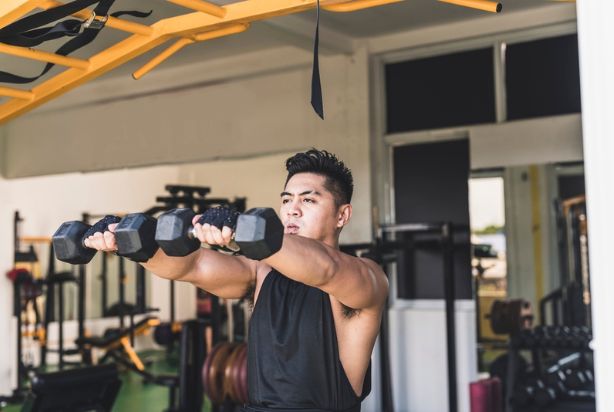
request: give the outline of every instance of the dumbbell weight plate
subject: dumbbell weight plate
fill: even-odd
[[[224,398],[229,397],[235,403],[237,397],[234,389],[233,380],[233,369],[235,365],[237,357],[240,353],[241,345],[236,345],[233,350],[226,360],[224,367],[223,376],[224,374],[223,383],[223,388]]]
[[[236,346],[234,343],[223,343],[224,346],[217,352],[215,357],[212,360],[209,373],[210,392],[209,396],[213,404],[221,404],[224,400],[224,372],[227,359],[232,353]]]
[[[213,359],[216,355],[219,350],[221,349],[223,344],[219,344],[214,346],[207,356],[204,363],[202,371],[202,380],[204,392],[209,396],[210,384],[209,380],[211,364]]]
[[[241,370],[245,361],[246,357],[246,345],[242,344],[239,349],[239,353],[235,361],[232,372],[232,381],[234,388],[235,402],[240,403],[246,403],[243,399],[243,387],[241,383]]]
[[[54,234],[52,240],[55,254],[58,259],[67,263],[74,264],[85,264],[89,263],[97,251],[95,249],[87,248],[83,245],[83,237],[91,226],[79,221],[70,221],[62,224]]]
[[[171,325],[167,322],[163,322],[154,329],[154,340],[158,345],[162,346],[166,346],[171,342],[173,338],[171,329]]]
[[[241,362],[240,377],[239,381],[242,389],[242,398],[244,403],[248,403],[248,389],[247,372],[248,364],[247,360],[248,356],[248,349],[246,345],[246,348],[242,363]]]

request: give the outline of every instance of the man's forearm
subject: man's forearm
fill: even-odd
[[[223,298],[242,298],[251,284],[255,283],[256,275],[256,262],[243,257],[233,256],[204,248],[201,248],[185,257],[170,257],[160,250],[147,262],[142,265],[154,274],[163,278],[188,282],[197,287]]]
[[[147,270],[161,277],[174,280],[179,280],[188,273],[194,266],[198,258],[198,251],[184,257],[172,257],[165,254],[160,247],[152,258],[142,264]]]

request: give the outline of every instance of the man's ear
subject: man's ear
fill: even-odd
[[[351,217],[352,213],[352,208],[351,204],[345,204],[340,207],[338,212],[337,227],[340,228],[344,227],[349,221]]]

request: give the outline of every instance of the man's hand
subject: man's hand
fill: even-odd
[[[86,238],[83,243],[87,247],[101,251],[110,252],[114,252],[118,250],[115,238],[115,229],[118,224],[119,223],[109,224],[104,233],[97,232],[90,236]]]
[[[197,215],[193,218],[194,234],[201,242],[212,246],[229,247],[234,235],[234,231],[239,213],[233,209],[223,207],[219,207],[207,210],[203,215]]]

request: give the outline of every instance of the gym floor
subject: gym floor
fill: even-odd
[[[123,384],[114,405],[113,412],[123,412],[142,411],[161,412],[167,409],[169,392],[167,388],[156,385],[144,383],[142,377],[133,372],[125,370],[120,373]],[[147,351],[138,353],[144,361],[152,363],[146,368],[152,373],[171,374],[177,372],[176,366],[178,362],[176,354],[168,357],[165,351]],[[9,412],[19,412],[21,409],[21,404],[14,404],[7,407],[2,411]],[[210,409],[207,399],[203,405],[202,412],[208,412]]]

